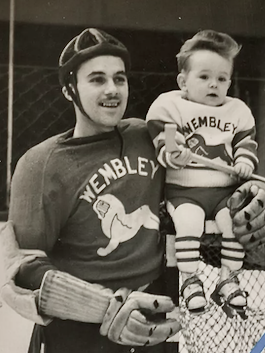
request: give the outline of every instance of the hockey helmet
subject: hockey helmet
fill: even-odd
[[[68,43],[62,52],[59,61],[59,81],[62,86],[68,86],[72,74],[76,72],[79,66],[85,61],[92,58],[103,55],[111,55],[119,57],[124,61],[126,71],[130,69],[130,55],[127,49],[120,41],[103,31],[93,28],[86,29]]]

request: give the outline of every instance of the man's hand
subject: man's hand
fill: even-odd
[[[126,288],[122,288],[115,293],[101,325],[100,332],[103,336],[107,336],[112,341],[124,345],[138,346],[155,345],[164,341],[168,338],[176,334],[181,328],[179,321],[175,319],[166,319],[165,314],[172,311],[175,307],[172,301],[169,297],[139,292],[136,291],[131,293]]]
[[[233,221],[233,230],[239,242],[243,245],[245,249],[253,249],[265,242],[265,183],[252,180],[247,182],[238,188],[231,197],[228,203]]]

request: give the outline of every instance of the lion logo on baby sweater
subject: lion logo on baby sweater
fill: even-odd
[[[103,232],[110,240],[106,248],[99,248],[97,252],[99,256],[106,256],[115,250],[120,243],[130,240],[136,235],[141,227],[144,227],[148,229],[159,229],[159,220],[157,216],[151,212],[149,206],[145,205],[142,206],[132,212],[127,214],[123,205],[116,197],[110,194],[105,194],[107,195],[99,196],[93,206],[94,211],[97,213],[98,217],[101,221],[101,227]]]
[[[204,156],[210,159],[220,158],[221,160],[226,161],[228,165],[231,165],[231,159],[228,154],[225,147],[225,144],[220,144],[212,146],[206,144],[204,137],[199,134],[194,134],[189,138],[187,140],[187,144],[189,148],[190,148],[192,152],[198,155]]]

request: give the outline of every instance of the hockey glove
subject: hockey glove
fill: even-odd
[[[231,197],[228,203],[233,221],[233,230],[238,240],[244,247],[246,251],[246,257],[247,261],[260,266],[265,267],[265,184],[261,182],[251,180],[245,183],[235,191],[235,192]]]
[[[155,345],[164,341],[168,338],[176,334],[181,328],[179,321],[172,318],[166,320],[165,314],[174,310],[175,306],[170,298],[165,296],[155,295],[135,291],[131,293],[126,288],[122,288],[114,294],[102,323],[100,330],[101,334],[108,337],[111,341],[124,345],[140,346],[151,345]]]

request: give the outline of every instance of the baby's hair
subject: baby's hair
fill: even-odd
[[[241,46],[232,38],[229,35],[211,30],[204,30],[199,32],[190,39],[184,43],[176,57],[177,57],[178,69],[180,73],[183,70],[187,70],[190,68],[188,66],[189,58],[195,51],[202,50],[208,50],[216,53],[233,63],[234,59],[238,54],[241,48]]]

